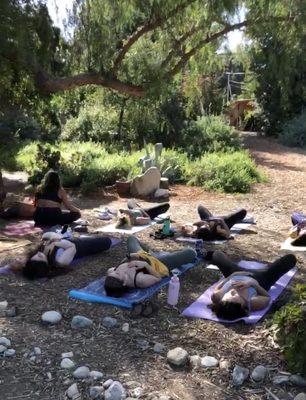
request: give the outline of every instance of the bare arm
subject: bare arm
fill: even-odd
[[[66,192],[63,188],[61,189],[60,190],[60,196],[62,200],[64,205],[68,210],[76,212],[80,212],[80,211],[77,207],[73,205]]]
[[[259,295],[261,296],[256,296],[252,298],[250,302],[251,308],[252,311],[256,311],[261,310],[265,308],[269,305],[270,301],[270,296],[265,296]]]
[[[219,221],[218,219],[218,224],[216,228],[216,232],[222,236],[227,239],[229,239],[231,235],[230,231],[227,225],[224,221],[225,220],[221,219]]]
[[[56,256],[56,263],[60,266],[65,266],[70,265],[76,253],[76,246],[71,242],[67,240],[64,239],[57,242],[54,242],[54,245],[59,248],[63,248],[64,252],[58,256]]]

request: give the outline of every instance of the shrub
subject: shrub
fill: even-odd
[[[199,117],[196,121],[193,121],[183,130],[182,137],[183,150],[193,157],[200,157],[206,152],[217,152],[234,151],[240,149],[240,140],[237,132],[229,125],[225,123],[222,117],[218,116],[211,116]]]
[[[280,141],[285,145],[293,147],[306,147],[306,111],[305,111],[283,125],[279,137]]]
[[[290,369],[294,372],[306,375],[306,356],[305,358],[306,350],[306,284],[298,284],[293,290],[293,294],[291,302],[286,305],[276,312],[274,316],[273,321],[277,328],[277,337],[286,360]]]
[[[238,192],[245,193],[250,190],[251,184],[262,181],[264,179],[258,171],[254,162],[250,157],[247,151],[239,151],[232,153],[210,153],[195,161],[190,165],[188,175],[190,179],[188,184],[202,186],[207,189],[216,190],[232,193]]]

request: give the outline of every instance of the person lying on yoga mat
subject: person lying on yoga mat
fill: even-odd
[[[105,290],[107,295],[113,297],[120,297],[130,289],[137,288],[147,288],[161,281],[164,277],[169,276],[170,270],[177,268],[185,264],[193,262],[196,258],[196,252],[190,248],[186,248],[182,250],[171,253],[163,253],[159,255],[152,255],[144,250],[138,240],[133,236],[128,238],[127,244],[128,258],[115,268],[110,268],[105,279]]]
[[[241,209],[225,216],[220,217],[216,217],[212,215],[210,211],[200,204],[198,207],[198,213],[200,217],[201,221],[196,222],[192,224],[185,225],[181,228],[181,232],[183,236],[198,238],[206,241],[213,240],[226,240],[231,238],[230,228],[231,229],[233,225],[242,221],[245,217],[247,213],[246,209]]]
[[[146,225],[150,223],[156,217],[161,214],[165,213],[170,207],[169,203],[163,203],[148,207],[141,207],[135,200],[131,199],[128,202],[128,209],[119,209],[120,214],[118,222],[116,226],[118,228],[128,229],[134,226]]]
[[[41,185],[35,195],[35,203],[36,209],[33,217],[36,225],[51,226],[59,224],[60,225],[69,224],[81,217],[80,210],[72,204],[61,184],[60,178],[57,172],[50,170],[45,176]],[[66,208],[68,210],[61,210],[62,203]]]
[[[45,232],[42,237],[43,242],[33,250],[32,249],[24,260],[17,260],[13,263],[11,263],[10,267],[13,272],[20,272],[26,277],[30,279],[44,278],[45,277],[49,278],[69,272],[71,269],[67,268],[71,263],[75,259],[96,254],[109,249],[112,244],[112,239],[107,237],[95,236],[89,236],[72,239],[63,239],[61,234],[50,232]]]
[[[212,264],[217,265],[225,278],[221,280],[215,289],[211,298],[212,302],[212,309],[219,318],[228,320],[232,320],[247,316],[250,312],[260,310],[266,308],[270,301],[270,297],[268,291],[282,275],[286,273],[296,265],[296,257],[291,254],[286,255],[258,270],[247,270],[232,261],[221,251],[215,251],[212,256]]]

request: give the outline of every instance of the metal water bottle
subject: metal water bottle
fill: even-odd
[[[162,229],[162,233],[166,235],[169,235],[170,233],[170,217],[167,217],[164,221]]]
[[[168,301],[167,299],[168,304],[172,306],[176,306],[178,303],[180,287],[180,283],[179,278],[177,275],[178,274],[173,274],[173,275],[170,281],[168,289]]]

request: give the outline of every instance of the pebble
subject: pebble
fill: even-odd
[[[155,343],[154,347],[153,348],[154,352],[159,353],[161,353],[165,351],[165,346],[163,344],[159,343]]]
[[[110,387],[114,381],[111,379],[109,379],[103,383],[103,387],[106,389]]]
[[[110,317],[104,317],[102,321],[102,325],[107,328],[112,328],[116,326],[118,322],[116,318]]]
[[[85,366],[81,366],[76,369],[73,374],[74,378],[79,379],[85,379],[89,377],[90,373],[90,372],[89,368]]]
[[[206,356],[201,359],[201,366],[207,368],[214,367],[218,366],[219,362],[215,357],[207,356]]]
[[[129,331],[129,323],[123,323],[122,327],[122,331],[125,333],[128,333]]]
[[[290,376],[288,375],[276,375],[275,377],[274,375],[272,382],[273,380],[273,384],[278,385],[286,384],[289,383]]]
[[[72,360],[68,358],[64,358],[63,360],[62,358],[61,365],[60,363],[61,368],[66,369],[71,369],[75,367],[75,363]]]
[[[1,311],[6,310],[8,306],[8,302],[6,301],[1,301],[0,304],[0,309]]]
[[[107,400],[122,400],[126,399],[126,392],[124,388],[120,382],[116,381],[114,381],[106,390],[104,395],[104,399]]]
[[[296,395],[294,399],[295,400],[306,400],[306,394],[304,393],[300,393]]]
[[[5,352],[7,349],[7,347],[3,345],[0,345],[0,352],[1,354]]]
[[[241,386],[248,377],[249,373],[249,369],[236,365],[234,368],[232,375],[233,383],[234,386]]]
[[[219,368],[225,370],[229,370],[231,367],[231,362],[228,360],[221,360],[219,363]]]
[[[145,350],[147,350],[150,346],[149,342],[147,340],[141,339],[137,339],[136,341],[137,345],[140,349],[144,351]]]
[[[102,398],[104,391],[104,387],[102,386],[93,386],[89,388],[89,394],[90,398],[95,399],[102,399]]]
[[[44,313],[43,313],[41,318],[43,322],[51,324],[55,324],[59,322],[62,318],[62,316],[59,312],[55,311],[48,311]]]
[[[47,372],[46,376],[47,374],[47,378],[50,382],[52,379],[52,374],[50,372]]]
[[[42,353],[41,349],[38,347],[34,347],[33,352],[36,356],[43,354]]]
[[[62,360],[64,358],[72,358],[74,354],[72,353],[74,352],[65,352],[67,353],[62,353],[61,356]]]
[[[29,361],[36,362],[36,356],[32,355],[34,356],[31,356],[29,359],[31,360]]]
[[[181,366],[186,364],[188,358],[188,354],[187,351],[180,347],[178,347],[168,351],[167,356],[167,361],[171,364],[178,366]]]
[[[86,328],[91,326],[93,325],[93,321],[90,319],[86,317],[79,315],[75,315],[77,316],[74,316],[71,322],[71,328],[76,329]]]
[[[95,370],[91,371],[89,375],[91,379],[96,380],[101,380],[103,377],[103,373],[102,373],[98,371],[93,371]]]
[[[16,350],[14,349],[8,349],[4,352],[4,356],[7,357],[12,357],[16,354]]]
[[[294,374],[289,377],[289,380],[291,384],[302,387],[306,387],[306,379],[299,375]]]
[[[10,347],[11,345],[11,341],[8,339],[4,337],[0,337],[0,345],[7,346],[5,347]]]
[[[138,398],[142,396],[143,394],[143,389],[140,387],[138,387],[134,389],[131,392],[131,396],[134,398]]]
[[[4,310],[4,313],[5,317],[15,317],[17,314],[17,308],[15,307],[14,307]]]
[[[77,384],[75,383],[71,385],[67,390],[67,395],[69,399],[75,399],[80,395]]]
[[[264,381],[268,373],[268,371],[266,367],[262,365],[257,365],[253,370],[251,374],[251,378],[256,382],[259,382]]]
[[[190,356],[190,363],[193,368],[199,367],[201,364],[201,357],[197,355],[192,355],[194,356]]]

